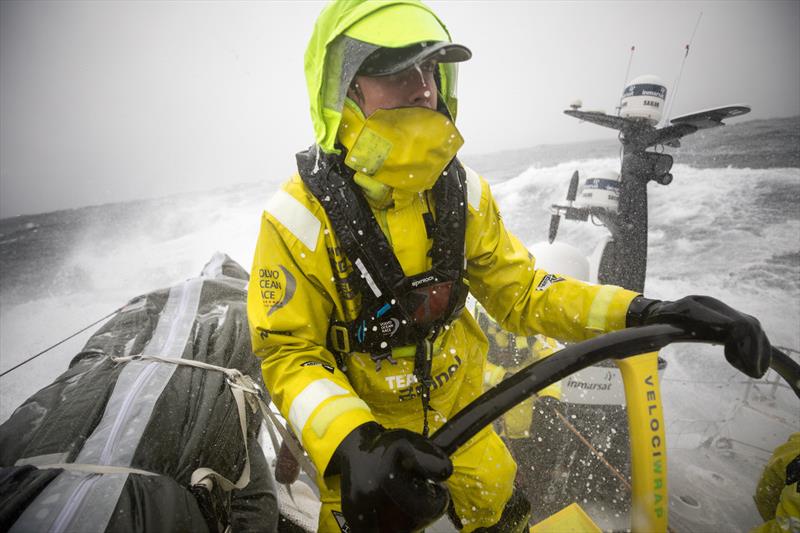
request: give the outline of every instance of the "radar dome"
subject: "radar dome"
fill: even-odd
[[[661,120],[665,103],[667,91],[666,87],[658,76],[652,75],[645,75],[634,78],[626,86],[620,102],[620,117],[644,120],[651,125],[655,125]]]

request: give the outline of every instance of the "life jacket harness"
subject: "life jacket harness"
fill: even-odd
[[[354,172],[343,164],[340,156],[320,153],[314,147],[297,155],[298,170],[302,180],[324,208],[343,252],[353,267],[349,282],[361,295],[360,312],[354,321],[339,321],[332,317],[327,346],[334,354],[340,367],[351,352],[369,353],[379,371],[382,360],[394,364],[391,349],[415,345],[414,374],[419,384],[424,414],[423,435],[428,433],[427,414],[432,383],[431,370],[433,343],[437,337],[463,310],[468,292],[466,277],[465,241],[467,206],[465,169],[455,157],[432,187],[436,217],[423,217],[428,235],[433,241],[430,252],[432,268],[415,276],[406,276],[391,246],[375,218],[363,193],[353,179]]]

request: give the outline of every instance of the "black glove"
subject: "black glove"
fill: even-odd
[[[771,346],[757,319],[749,315],[739,312],[720,301],[707,296],[688,296],[674,302],[653,300],[642,297],[635,298],[629,306],[626,323],[627,327],[655,324],[670,324],[684,328],[701,338],[724,344],[726,358],[730,364],[751,377],[760,378],[767,372],[771,358]]]
[[[351,531],[356,532],[414,531],[422,529],[436,520],[445,512],[449,501],[449,493],[442,483],[452,474],[453,467],[449,457],[428,439],[418,434],[403,429],[387,430],[375,422],[368,422],[356,428],[342,441],[335,452],[327,473],[336,473],[336,466],[341,476],[342,511]]]

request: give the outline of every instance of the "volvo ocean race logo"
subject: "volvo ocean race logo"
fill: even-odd
[[[289,270],[282,265],[278,265],[278,268],[272,268],[268,267],[259,269],[259,288],[263,304],[268,308],[267,315],[268,316],[286,305],[292,298],[296,290],[296,280]]]
[[[394,335],[399,328],[401,322],[396,318],[390,318],[386,321],[379,323],[381,334],[390,337]]]

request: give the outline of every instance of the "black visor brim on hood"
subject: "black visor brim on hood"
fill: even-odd
[[[423,42],[400,48],[381,47],[370,54],[364,61],[358,71],[359,75],[374,77],[387,76],[399,73],[415,65],[419,65],[429,60],[434,60],[438,63],[455,63],[469,60],[472,55],[471,51],[463,45],[447,42]]]

